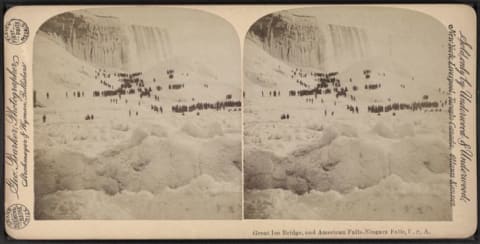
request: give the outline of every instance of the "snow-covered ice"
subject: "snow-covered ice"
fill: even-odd
[[[157,12],[144,8],[117,10],[109,8],[68,13],[52,19],[36,34],[34,59],[35,117],[34,123],[35,199],[35,218],[41,219],[241,219],[241,111],[235,107],[178,112],[172,112],[172,106],[240,100],[239,48],[238,39],[225,21],[205,13],[189,10],[165,10],[167,17],[159,17]],[[127,94],[99,95],[94,92],[113,91],[128,83],[122,83],[120,74],[130,75],[141,71],[141,82],[134,83],[131,77]],[[229,55],[232,60],[216,60],[223,64],[204,62],[208,58],[192,51],[190,57],[174,50],[196,48],[201,52],[209,51],[212,56]],[[218,43],[202,44],[202,35],[209,41],[214,30]],[[224,45],[238,46],[224,54]],[[182,40],[185,31],[191,31],[191,38]],[[182,84],[181,89],[169,89],[175,84]],[[221,70],[225,63],[233,67],[228,70]],[[143,16],[136,18],[126,18],[135,14]],[[171,17],[171,11],[177,13],[178,17]],[[141,19],[151,20],[142,25]],[[206,25],[201,30],[198,24]],[[196,46],[192,46],[192,41],[197,41]]]
[[[245,40],[244,61],[245,83],[244,146],[245,154],[244,160],[245,218],[288,219],[374,220],[448,220],[452,218],[450,205],[447,82],[441,75],[445,73],[442,61],[429,62],[433,69],[424,70],[423,60],[433,58],[445,49],[439,42],[416,54],[417,60],[394,53],[403,48],[389,42],[387,33],[394,33],[389,37],[396,42],[395,30],[403,24],[390,25],[388,29],[373,29],[396,19],[399,10],[371,11],[367,19],[360,10],[308,8],[281,12],[265,16],[254,24]],[[406,40],[401,45],[421,43],[445,32],[444,27],[417,13],[407,12],[422,26],[413,28],[398,39]],[[387,12],[391,14],[384,24],[376,18]],[[430,38],[418,33],[431,32]],[[338,18],[327,18],[335,12]],[[413,51],[422,47],[412,46]],[[381,43],[381,33],[385,34]]]

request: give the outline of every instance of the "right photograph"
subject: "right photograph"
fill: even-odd
[[[244,218],[249,219],[274,219],[444,221],[452,220],[450,177],[448,55],[448,28],[432,17],[420,12],[392,7],[348,6],[331,7],[325,6],[295,9],[271,13],[257,20],[249,29],[244,44]]]

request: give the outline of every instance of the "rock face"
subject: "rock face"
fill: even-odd
[[[312,16],[298,15],[286,12],[280,12],[265,16],[258,20],[249,30],[247,37],[257,43],[271,55],[293,65],[323,69],[341,66],[345,63],[350,63],[366,57],[369,53],[368,48],[368,41],[366,31],[360,28],[349,26],[344,26],[329,24],[327,25],[318,23],[317,19]]]
[[[324,62],[325,54],[321,51],[325,49],[325,42],[324,35],[317,24],[314,17],[285,14],[270,14],[260,19],[250,28],[249,33],[250,37],[256,37],[260,42],[265,50],[273,56],[297,65],[304,66],[317,66]]]
[[[88,15],[69,12],[58,15],[48,20],[40,27],[40,31],[44,32],[61,44],[69,52],[76,57],[93,64],[108,67],[129,70],[133,70],[141,68],[150,62],[164,59],[170,56],[171,52],[169,36],[166,31],[156,27],[149,27],[145,26],[120,24],[118,18],[107,16]]]

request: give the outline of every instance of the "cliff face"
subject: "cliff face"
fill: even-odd
[[[294,64],[302,66],[317,66],[321,64],[326,56],[321,52],[325,47],[325,42],[323,34],[315,21],[315,17],[301,16],[281,14],[270,14],[257,21],[249,30],[249,37],[255,36],[260,42],[263,48],[273,56]]]
[[[118,20],[113,17],[97,16],[87,16],[69,12],[51,18],[40,27],[40,31],[44,32],[62,44],[66,50],[76,57],[90,63],[102,66],[130,70],[139,69],[152,63],[152,61],[166,59],[170,54],[170,40],[167,32],[159,28],[153,27],[120,24]]]
[[[285,12],[281,12],[265,16],[257,21],[249,30],[247,37],[258,44],[271,55],[293,65],[326,69],[332,67],[341,66],[342,63],[354,61],[362,58],[368,55],[368,44],[367,35],[364,30],[356,27],[333,25],[321,25],[314,16],[309,16],[297,15]]]

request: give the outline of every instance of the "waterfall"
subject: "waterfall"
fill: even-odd
[[[69,52],[74,56],[87,62],[104,67],[116,68],[126,70],[138,70],[145,69],[154,64],[171,56],[172,55],[170,38],[167,31],[157,27],[134,25],[123,24],[115,17],[89,15],[82,11],[82,14],[69,12],[51,18],[40,27],[40,31],[44,32],[61,44]]]
[[[368,40],[366,30],[357,27],[318,23],[317,17],[292,14],[287,12],[281,12],[265,16],[258,20],[249,30],[247,37],[255,42],[259,45],[271,55],[286,62],[296,66],[308,67],[320,69],[339,69],[349,64],[367,57],[370,55]]]
[[[344,26],[328,24],[329,31],[332,41],[331,45],[333,46],[334,55],[333,55],[335,59],[342,59],[340,60],[349,59],[354,60],[363,58],[367,56],[369,52],[367,42],[368,44],[367,36],[365,30],[354,27],[348,26]]]
[[[130,63],[131,69],[144,69],[151,65],[159,62],[167,58],[172,56],[172,52],[170,38],[167,31],[154,27],[131,25],[126,28],[127,37],[130,43],[130,53],[134,54]]]

